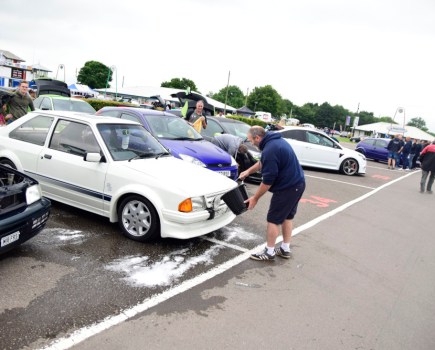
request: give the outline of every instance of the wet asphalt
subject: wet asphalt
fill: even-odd
[[[254,210],[241,215],[227,227],[204,237],[185,241],[164,240],[151,244],[142,244],[123,238],[116,224],[110,224],[107,219],[56,203],[46,229],[32,240],[0,258],[0,349],[43,348],[58,340],[57,348],[67,348],[76,342],[75,349],[133,349],[242,348],[267,345],[280,349],[430,349],[435,348],[435,342],[430,335],[435,326],[433,318],[435,286],[432,278],[435,260],[432,256],[434,240],[431,228],[434,196],[418,193],[419,172],[411,173],[387,171],[384,164],[370,162],[366,176],[348,177],[332,172],[321,172],[306,168],[307,186],[295,223],[292,260],[277,259],[274,263],[262,263],[246,259],[250,251],[264,243],[265,217],[269,196],[265,195]],[[160,296],[203,276],[232,261],[237,262],[203,280],[153,304]],[[115,267],[121,262],[139,258],[144,260],[131,268],[143,274],[133,278],[130,270]],[[115,318],[145,303],[150,305],[116,323]],[[95,325],[103,324],[109,318],[115,325],[97,334]],[[253,193],[257,185],[248,184],[248,192]],[[75,330],[82,334],[82,338],[73,335]],[[342,208],[357,199],[350,207]]]

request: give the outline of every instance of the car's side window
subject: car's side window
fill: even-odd
[[[294,139],[296,140],[305,142],[306,141],[305,136],[305,131],[301,130],[287,130],[282,132],[282,137],[287,138]]]
[[[53,117],[43,116],[37,116],[13,130],[9,135],[9,137],[15,139],[34,144],[42,146],[45,142],[47,135],[52,124],[54,119]]]
[[[212,137],[216,134],[220,134],[224,133],[224,131],[220,125],[216,122],[212,120],[209,119],[207,124],[207,128],[202,130],[201,133],[203,135],[207,136]]]
[[[371,139],[366,139],[368,140],[363,140],[363,143],[367,145],[373,145],[375,142],[375,140]]]
[[[87,153],[100,153],[100,148],[94,135],[91,129],[88,125],[66,120],[59,120],[55,128],[53,136],[50,143],[49,148],[68,153],[80,156],[83,156]]]
[[[48,98],[43,98],[41,104],[40,109],[47,110],[52,110],[52,105],[51,107],[50,99]]]
[[[124,119],[137,122],[140,123],[140,119],[137,117],[133,115],[126,113],[122,113],[120,117],[122,119]]]
[[[376,140],[375,142],[375,146],[380,147],[386,147],[388,146],[388,142],[384,140]]]
[[[316,144],[324,146],[333,148],[334,147],[334,143],[328,138],[320,134],[311,132],[307,132],[307,138],[309,143]]]

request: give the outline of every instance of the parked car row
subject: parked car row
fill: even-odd
[[[97,112],[84,101],[63,96],[42,93],[35,101],[36,110],[0,130],[0,163],[7,166],[6,175],[2,175],[0,184],[4,193],[8,193],[7,185],[18,189],[18,183],[29,183],[31,188],[40,188],[37,203],[45,205],[45,213],[39,212],[32,225],[36,229],[25,235],[26,229],[8,228],[6,232],[1,231],[1,248],[8,249],[30,238],[42,229],[49,216],[49,199],[54,200],[107,217],[110,222],[117,222],[126,237],[139,241],[147,241],[160,237],[189,238],[209,233],[230,223],[235,216],[222,199],[223,195],[235,188],[238,175],[260,158],[260,151],[248,142],[247,137],[250,125],[233,119],[208,116],[208,125],[200,134],[180,117],[171,113],[149,109],[129,107],[105,107]],[[363,152],[355,152],[342,147],[324,132],[308,127],[286,127],[279,131],[293,148],[302,166],[337,170],[347,175],[365,174],[366,162]],[[216,134],[232,134],[243,139],[249,150],[249,157],[235,160],[232,156],[210,142]],[[261,172],[251,175],[249,180],[259,182],[261,178]],[[0,220],[10,219],[2,209]],[[10,183],[11,173],[18,182]]]
[[[9,145],[0,149],[0,162],[34,177],[40,184],[45,197],[107,217],[112,222],[117,222],[125,236],[138,241],[145,241],[159,237],[168,237],[185,239],[209,233],[230,223],[235,216],[221,199],[224,194],[237,186],[236,182],[216,173],[174,157],[143,127],[135,122],[86,114],[58,111],[46,111],[30,113],[0,130],[0,145]]]
[[[313,167],[325,169],[337,170],[346,175],[351,175],[364,174],[366,171],[366,159],[363,154],[343,147],[323,132],[316,129],[301,127],[294,127],[290,126],[278,131],[282,136],[293,148],[299,161],[302,166]]]

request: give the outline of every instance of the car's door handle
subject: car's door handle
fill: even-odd
[[[44,158],[49,159],[53,158],[52,157],[52,155],[46,154],[44,154]]]

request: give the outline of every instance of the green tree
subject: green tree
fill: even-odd
[[[287,118],[294,117],[295,109],[296,106],[289,100],[287,99],[283,99],[281,104],[282,108],[282,113],[284,116],[285,114]]]
[[[419,117],[414,118],[410,119],[408,123],[406,124],[409,126],[417,127],[417,128],[426,132],[428,131],[428,127],[427,129],[425,120]]]
[[[395,122],[392,118],[387,116],[382,116],[384,117],[375,118],[375,122],[384,122],[393,124],[397,124],[397,122]]]
[[[335,119],[336,121],[338,117],[338,110],[337,110],[327,102],[324,102],[323,104],[319,106],[315,113],[315,122],[314,124],[318,127],[332,127],[334,123]]]
[[[283,108],[282,99],[278,92],[270,85],[267,85],[263,87],[255,87],[251,94],[248,96],[247,103],[247,107],[254,111],[259,111],[268,112],[272,114],[275,118],[279,118],[283,112]]]
[[[184,78],[174,78],[169,81],[166,81],[161,83],[161,87],[172,88],[185,90],[189,87],[191,91],[198,91],[196,86],[194,82],[192,80]]]
[[[316,124],[315,115],[319,107],[317,103],[313,104],[314,103],[307,103],[302,106],[297,108],[296,109],[295,118],[299,119],[300,123],[310,123],[315,125]]]
[[[225,99],[227,104],[227,105],[231,106],[235,108],[240,108],[244,106],[245,101],[245,97],[243,93],[240,89],[239,87],[232,85],[229,86],[222,89],[217,93],[210,96],[212,98],[225,104]],[[227,89],[228,91],[228,96],[227,93]]]
[[[372,112],[362,111],[357,114],[354,116],[359,116],[359,120],[358,125],[364,125],[374,123],[376,122],[376,119]]]
[[[107,83],[112,81],[113,70],[107,66],[99,62],[95,61],[88,61],[80,70],[77,79],[78,83],[82,84],[87,85],[92,89],[105,88]]]

